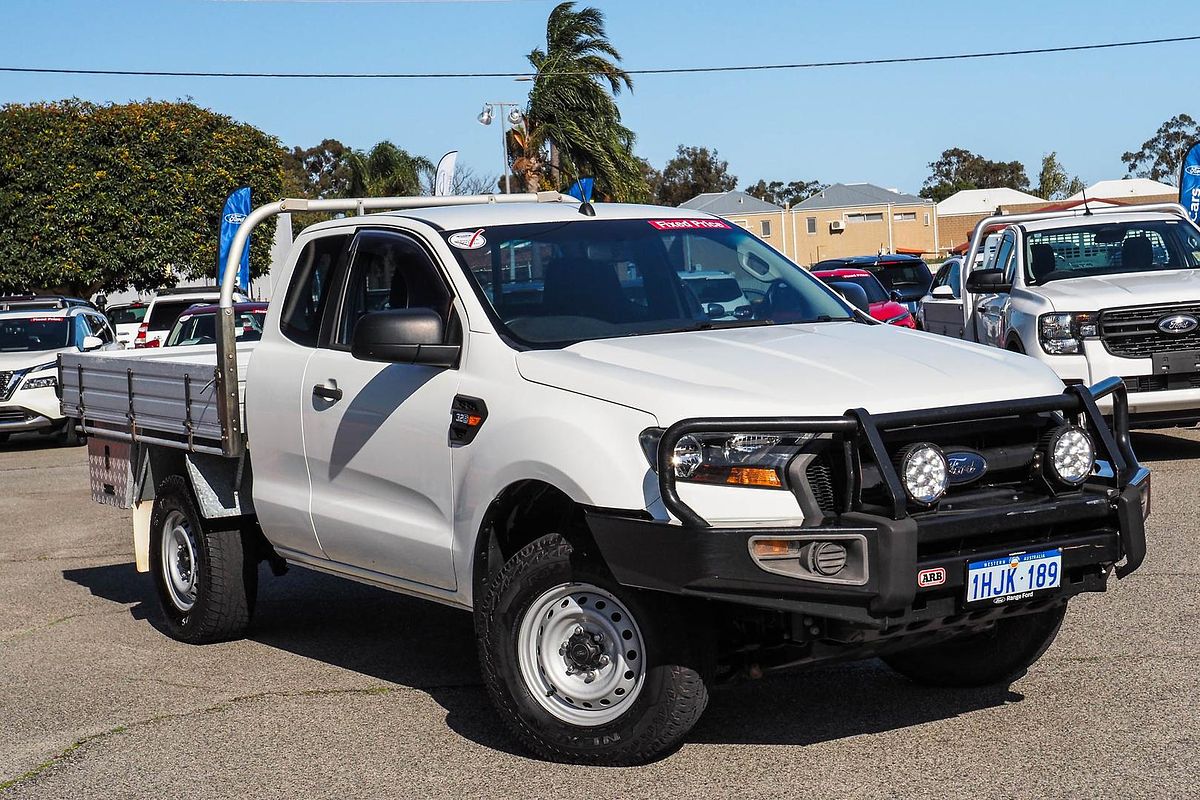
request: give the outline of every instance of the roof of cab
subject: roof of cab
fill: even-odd
[[[1084,226],[1108,224],[1123,224],[1161,220],[1174,221],[1185,221],[1186,218],[1177,213],[1162,211],[1130,211],[1126,212],[1114,212],[1094,213],[1090,215],[1072,214],[1046,219],[1017,223],[1027,231],[1037,231]]]

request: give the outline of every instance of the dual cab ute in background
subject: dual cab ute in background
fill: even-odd
[[[170,635],[195,644],[242,636],[250,624],[262,560],[280,575],[293,563],[469,610],[475,617],[481,669],[497,711],[521,741],[544,758],[596,764],[642,763],[674,748],[702,715],[710,687],[723,680],[830,660],[877,656],[911,679],[947,687],[1010,681],[1037,660],[1055,638],[1070,599],[1135,570],[1143,560],[1150,481],[1130,448],[1122,382],[1065,388],[1053,371],[1022,356],[877,323],[743,229],[677,208],[578,203],[556,193],[491,197],[281,201],[252,212],[231,245],[234,263],[253,225],[281,211],[357,211],[357,215],[313,225],[297,238],[258,341],[235,346],[232,271],[222,292],[217,345],[62,356],[63,407],[90,436],[95,499],[133,509],[135,562],[151,574]],[[690,288],[696,271],[708,282],[736,280],[750,306],[714,315]],[[1096,404],[1109,397],[1115,412],[1110,426]]]
[[[977,264],[961,285],[942,284],[925,301],[922,311],[927,330],[1027,354],[1052,368],[1068,385],[1090,384],[1116,375],[1126,384],[1135,424],[1140,427],[1190,425],[1200,421],[1200,231],[1179,205],[1165,204],[986,218],[976,227],[966,264]],[[983,265],[974,257],[986,240],[999,235],[993,256]],[[963,278],[957,273],[948,274],[955,282]]]

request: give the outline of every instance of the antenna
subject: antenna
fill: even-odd
[[[1088,199],[1086,193],[1086,188],[1081,190],[1083,198],[1084,210],[1084,216],[1091,216],[1092,213],[1088,205]]]

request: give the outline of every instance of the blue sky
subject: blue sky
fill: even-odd
[[[1068,170],[1088,182],[1125,175],[1120,154],[1141,144],[1167,118],[1185,111],[1200,119],[1195,80],[1200,41],[1141,48],[926,64],[851,67],[774,72],[640,77],[621,105],[626,121],[639,136],[638,152],[660,168],[679,143],[716,146],[743,187],[757,179],[864,181],[915,192],[943,148],[962,146],[993,159],[1024,161],[1034,181],[1041,154],[1054,149]],[[18,3],[6,2],[3,66],[244,71],[520,71],[528,67],[523,54],[544,41],[544,24],[554,0],[459,0],[435,2],[384,0],[45,0]],[[592,0],[608,17],[609,31],[628,68],[823,61],[1041,47],[1199,34],[1200,14],[1194,0],[1138,4],[1012,0],[1001,7],[973,2],[838,3],[759,0],[755,3],[661,0]],[[186,98],[266,130],[286,144],[307,146],[329,136],[360,148],[385,138],[434,160],[448,149],[460,149],[460,160],[486,173],[500,171],[499,132],[474,121],[483,100],[523,101],[529,85],[507,79],[367,81],[107,77],[0,74],[0,102],[27,102],[75,96],[94,101]]]

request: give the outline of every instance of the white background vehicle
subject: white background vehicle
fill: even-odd
[[[74,426],[62,415],[56,390],[58,383],[57,358],[60,353],[119,348],[107,319],[91,306],[72,306],[67,308],[0,311],[0,441],[6,440],[11,434],[24,432],[59,433],[66,441],[77,442]]]
[[[234,348],[231,275],[217,345],[63,357],[63,405],[92,435],[95,497],[133,510],[136,564],[152,574],[170,635],[197,643],[242,636],[251,620],[259,560],[282,572],[289,562],[474,611],[483,676],[498,712],[522,742],[545,758],[597,764],[636,764],[670,751],[701,716],[712,682],[827,660],[881,656],[902,674],[937,685],[975,685],[1006,680],[1030,666],[1054,639],[1070,596],[1105,589],[1108,573],[1129,574],[1143,560],[1147,473],[1136,461],[1119,414],[1114,437],[1087,399],[1123,390],[1119,383],[1064,393],[1052,370],[1013,354],[872,323],[803,270],[739,227],[686,209],[577,203],[555,193],[496,197],[283,201],[252,212],[231,245],[231,261],[256,223],[277,212],[401,208],[401,212],[355,216],[311,226],[296,239],[260,341]],[[745,319],[713,320],[683,283],[697,264],[733,277],[754,300]]]
[[[114,330],[117,340],[123,347],[133,348],[141,324],[145,319],[148,309],[148,304],[141,302],[108,305],[104,312]]]
[[[1125,381],[1130,394],[1130,407],[1138,425],[1194,424],[1200,417],[1200,232],[1180,206],[1169,204],[1050,215],[1042,214],[988,218],[976,230],[1006,222],[993,262],[966,277],[964,301],[935,297],[926,314],[947,318],[940,332],[1030,355],[1052,368],[1066,383],[1092,383],[1115,375]]]
[[[191,306],[199,304],[210,305],[219,301],[220,293],[216,287],[208,288],[185,287],[183,288],[162,290],[148,302],[147,309],[135,335],[133,346],[137,348],[149,348],[161,346],[178,319]],[[235,299],[240,302],[246,299],[244,295],[235,292]]]

